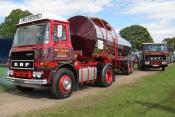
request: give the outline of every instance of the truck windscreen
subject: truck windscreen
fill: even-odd
[[[47,44],[49,41],[49,23],[42,23],[38,24],[35,24],[27,26],[25,26],[17,28],[16,35],[15,33],[15,38],[13,43],[13,47],[16,46],[34,45],[37,44]]]
[[[147,52],[160,52],[167,51],[167,48],[165,44],[147,44],[149,45],[144,45],[144,51]]]

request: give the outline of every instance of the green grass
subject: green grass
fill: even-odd
[[[5,67],[0,67],[0,77],[5,76],[6,76],[7,70],[9,68]]]
[[[143,78],[134,83],[127,85],[119,86],[115,86],[102,90],[98,89],[100,90],[95,94],[84,97],[81,97],[73,100],[69,100],[62,104],[58,104],[52,107],[45,109],[24,113],[20,113],[14,117],[175,117],[175,65],[171,65],[165,72],[158,72],[157,74]]]
[[[13,86],[9,85],[4,78],[6,77],[7,71],[8,68],[6,67],[0,67],[0,93],[5,92],[3,91],[7,91],[13,89]]]

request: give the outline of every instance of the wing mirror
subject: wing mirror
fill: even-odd
[[[60,38],[63,36],[63,26],[62,25],[58,25],[57,28],[57,37]]]

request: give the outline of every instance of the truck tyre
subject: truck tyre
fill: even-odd
[[[75,77],[72,71],[68,69],[64,68],[63,68],[59,70],[55,73],[55,74],[53,78],[53,82],[51,88],[51,92],[54,97],[54,98],[61,99],[69,97],[71,95],[74,88],[75,82]]]
[[[144,65],[141,64],[141,70],[144,71],[145,71],[145,69]]]
[[[121,74],[124,75],[125,75],[125,69],[123,67],[121,70]]]
[[[165,67],[162,67],[162,71],[165,71]]]
[[[131,69],[130,62],[127,62],[126,66],[125,67],[125,75],[129,75],[131,73]]]
[[[108,87],[112,85],[112,83],[115,79],[115,76],[114,71],[111,65],[110,65],[101,64],[97,66],[98,71],[97,78],[97,85],[104,87]]]
[[[33,89],[35,88],[24,87],[17,85],[16,86],[17,90],[21,91],[22,92],[27,92],[35,90]]]
[[[133,62],[130,63],[131,69],[131,73],[130,73],[131,75],[134,71],[134,66]]]
[[[141,69],[141,63],[138,61],[137,65],[139,70]]]

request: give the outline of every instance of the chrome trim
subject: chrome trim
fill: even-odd
[[[21,85],[26,84],[39,85],[44,85],[48,84],[48,81],[45,79],[26,79],[18,78],[10,77],[6,77],[6,80],[10,82],[12,83],[10,84],[16,84]],[[17,83],[17,81],[18,81],[18,82]],[[19,84],[19,82],[20,82],[20,83]]]
[[[29,70],[34,70],[34,60],[11,60],[11,69],[16,69]],[[33,63],[33,67],[31,68],[22,68],[16,67],[12,67],[12,62],[14,61],[22,61],[20,62],[27,61],[32,61]]]

